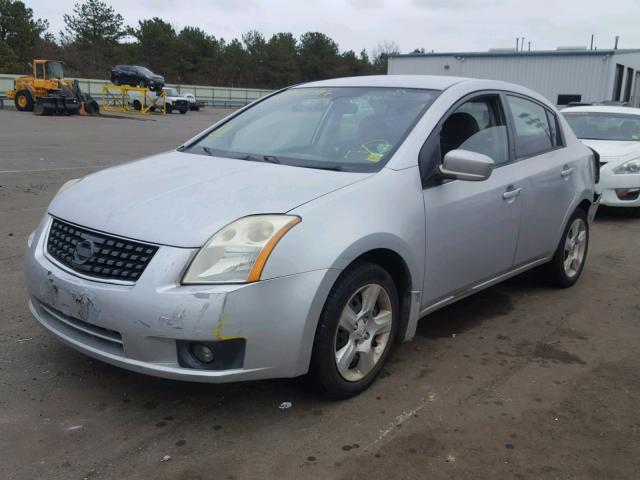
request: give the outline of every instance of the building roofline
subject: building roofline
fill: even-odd
[[[603,56],[628,53],[640,53],[640,49],[618,49],[616,50],[550,50],[528,51],[499,51],[477,52],[445,52],[423,53],[393,54],[389,55],[390,58],[425,57],[518,57],[545,56]]]

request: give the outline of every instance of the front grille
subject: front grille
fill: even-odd
[[[69,268],[77,272],[100,279],[134,282],[138,279],[158,249],[156,246],[134,241],[87,229],[53,218],[50,229],[47,244],[47,251],[50,256]]]

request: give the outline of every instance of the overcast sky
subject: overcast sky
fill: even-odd
[[[601,0],[322,0],[114,0],[109,2],[124,18],[127,25],[136,25],[138,20],[157,16],[172,23],[177,30],[187,25],[196,26],[219,38],[239,38],[245,31],[256,29],[267,36],[280,31],[292,32],[297,36],[308,31],[321,31],[336,40],[341,50],[371,50],[384,41],[395,41],[403,53],[422,47],[429,51],[471,51],[515,47],[515,38],[524,36],[533,49],[554,49],[559,46],[589,45],[591,33],[595,34],[595,45],[600,49],[613,47],[615,34],[621,36],[619,48],[640,48],[640,6],[638,0],[617,0],[610,4]],[[36,16],[48,19],[53,33],[57,34],[63,27],[63,14],[72,11],[75,0],[23,0],[33,9]]]

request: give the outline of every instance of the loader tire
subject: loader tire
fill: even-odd
[[[28,90],[21,90],[16,93],[14,101],[17,110],[22,111],[29,111],[27,112],[33,111],[33,107],[34,105],[32,97]]]

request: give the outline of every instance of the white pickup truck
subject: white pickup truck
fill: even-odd
[[[169,87],[163,87],[162,90],[165,94],[166,108],[166,113],[171,113],[175,110],[179,111],[181,114],[185,114],[189,110],[190,102],[186,97],[181,95],[175,88]],[[131,91],[133,92],[129,92],[129,102],[134,109],[139,110],[142,108],[143,102],[142,93]],[[146,95],[146,105],[152,104],[156,100],[157,96],[155,92],[149,90]],[[161,102],[157,102],[157,106],[161,108]]]

